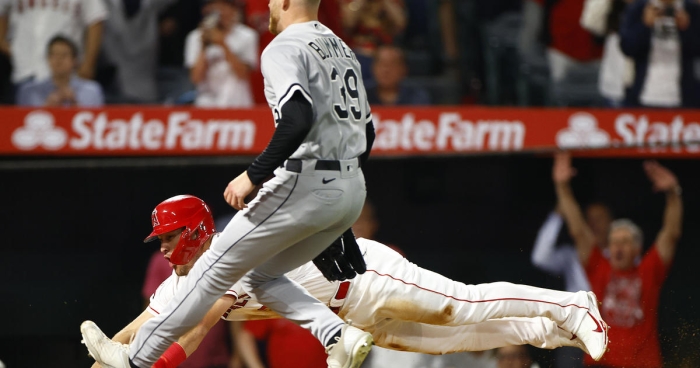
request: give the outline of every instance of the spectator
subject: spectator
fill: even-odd
[[[15,93],[11,79],[12,69],[10,54],[10,44],[7,38],[0,38],[0,104],[13,104],[15,101]],[[8,21],[7,17],[0,17],[0,34],[7,34]],[[6,6],[1,0],[0,2],[0,6]],[[0,14],[4,11],[0,9]]]
[[[103,105],[104,101],[102,90],[98,83],[75,76],[78,53],[77,46],[69,39],[61,36],[57,36],[50,40],[46,53],[51,75],[47,79],[23,84],[17,94],[17,104],[23,106],[45,106],[49,107],[70,106],[93,107]]]
[[[403,51],[399,47],[393,46],[386,45],[377,47],[373,63],[373,72],[376,85],[370,87],[366,89],[370,104],[386,105],[426,105],[430,104],[430,98],[427,92],[422,89],[409,87],[403,84],[407,74],[407,68]]]
[[[566,291],[574,292],[581,290],[591,290],[585,272],[580,264],[577,252],[574,246],[567,244],[556,247],[556,242],[563,223],[562,212],[558,209],[549,215],[547,219],[540,229],[537,236],[531,257],[532,264],[542,270],[558,276],[563,276]],[[605,204],[596,202],[587,206],[585,211],[586,223],[591,229],[595,238],[595,245],[602,249],[607,249],[607,239],[612,219],[611,211]]]
[[[342,0],[341,8],[342,20],[349,46],[354,50],[362,67],[363,78],[367,81],[371,73],[372,58],[378,46],[393,44],[394,38],[402,33],[408,21],[403,0]]]
[[[700,4],[693,0],[639,0],[629,6],[625,13],[620,33],[622,51],[635,60],[635,79],[625,98],[625,105],[632,106],[663,107],[700,107],[699,83],[694,74],[694,63],[700,52]]]
[[[193,30],[197,28],[202,18],[200,1],[184,0],[175,0],[174,4],[171,5],[160,14],[159,27],[159,51],[158,62],[160,66],[177,67],[183,67],[184,63],[184,57],[185,41],[188,34]]]
[[[185,54],[185,64],[190,70],[190,79],[197,87],[198,94],[195,103],[199,107],[240,108],[246,108],[254,105],[249,78],[251,71],[257,68],[258,50],[258,35],[253,29],[240,23],[241,12],[237,0],[208,0],[203,8],[203,14],[205,18],[200,27],[189,34],[186,41]]]
[[[597,92],[596,79],[599,73],[599,61],[603,50],[590,34],[580,26],[579,20],[583,10],[583,1],[577,0],[528,0],[524,6],[525,15],[520,50],[523,58],[529,60],[538,59],[530,52],[537,49],[538,39],[543,39],[547,49],[547,54],[550,76],[550,100],[554,105],[567,106],[581,105],[585,106],[598,105],[601,99]]]
[[[103,50],[107,65],[115,67],[115,74],[108,92],[114,95],[114,103],[155,103],[158,99],[158,92],[156,84],[156,69],[158,61],[158,14],[175,0],[104,0],[109,10],[109,15],[105,23]]]
[[[586,364],[607,367],[657,368],[663,366],[659,344],[657,320],[661,286],[667,275],[681,234],[682,212],[681,189],[673,173],[656,162],[645,162],[644,168],[656,191],[665,191],[666,198],[663,225],[651,249],[642,257],[642,231],[630,220],[622,219],[612,222],[609,237],[609,259],[604,258],[600,249],[595,246],[595,238],[591,229],[584,220],[569,183],[574,174],[570,157],[567,153],[556,154],[552,175],[561,209],[577,248],[580,260],[586,271],[593,290],[602,302],[601,315],[610,326],[609,338],[614,344],[610,351],[597,363],[586,357]]]
[[[508,346],[497,349],[496,355],[498,363],[497,368],[534,368],[540,366],[534,363],[527,347],[523,345],[518,346]]]
[[[10,34],[10,45],[2,46],[3,51],[11,55],[13,67],[12,81],[17,85],[34,80],[43,80],[50,76],[44,53],[50,40],[57,35],[62,35],[72,41],[81,51],[81,62],[77,73],[80,78],[93,79],[102,35],[102,24],[108,13],[102,0],[23,1],[0,0],[0,40],[6,40]]]
[[[563,219],[559,210],[552,212],[539,230],[531,256],[532,264],[544,271],[563,278],[566,291],[575,292],[581,290],[591,291],[587,276],[579,260],[575,246],[567,244],[556,247],[556,242],[563,223]],[[607,236],[612,218],[609,208],[601,203],[592,203],[586,209],[586,221],[596,238],[596,245],[604,249],[607,245]],[[556,366],[560,368],[573,368],[582,367],[584,355],[580,349],[567,347],[563,347],[554,351]]]
[[[585,0],[584,9],[580,21],[582,26],[597,37],[604,37],[605,41],[598,83],[599,92],[606,100],[606,104],[610,107],[622,107],[626,87],[632,83],[633,62],[623,54],[620,46],[619,29],[624,9],[633,0]]]

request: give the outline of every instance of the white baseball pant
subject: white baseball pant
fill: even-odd
[[[435,354],[459,351],[483,350],[513,344],[529,344],[545,348],[559,347],[559,327],[569,332],[575,331],[588,312],[588,299],[585,291],[575,293],[551,290],[502,282],[476,285],[466,285],[417,266],[390,249],[378,243],[368,242],[366,248],[367,272],[353,280],[339,315],[346,320],[352,320],[354,326],[372,333],[378,345],[395,349]],[[524,319],[513,317],[529,317]]]

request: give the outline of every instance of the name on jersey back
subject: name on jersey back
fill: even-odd
[[[322,38],[318,38],[313,41],[308,43],[308,46],[314,50],[324,60],[328,58],[345,58],[357,61],[355,54],[340,38],[334,37],[324,37]]]

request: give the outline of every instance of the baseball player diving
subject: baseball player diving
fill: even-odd
[[[225,200],[239,211],[204,255],[191,269],[170,302],[159,314],[143,323],[129,347],[110,345],[96,347],[93,356],[104,365],[116,367],[150,367],[172,343],[195,326],[231,286],[240,280],[248,294],[278,314],[309,330],[327,349],[329,367],[359,367],[371,348],[373,336],[347,324],[298,284],[284,275],[317,256],[350,227],[359,216],[366,195],[365,180],[360,166],[369,155],[374,138],[374,129],[357,59],[347,45],[316,19],[320,0],[270,0],[270,31],[277,35],[260,56],[266,96],[276,122],[276,131],[263,153],[257,157],[247,170],[229,183],[224,192]],[[246,204],[245,199],[254,188],[274,173],[274,177],[265,183],[255,198]]]
[[[377,345],[391,349],[435,354],[485,350],[508,345],[530,344],[542,348],[551,349],[563,346],[579,347],[597,360],[605,353],[607,342],[607,326],[600,316],[594,294],[582,291],[575,293],[550,290],[501,282],[492,284],[468,285],[454,281],[413,264],[385,245],[359,237],[357,242],[366,262],[366,272],[346,281],[329,282],[313,263],[309,262],[287,273],[285,277],[302,286],[321,302],[325,309],[334,311],[345,320],[352,320],[354,326],[372,334]],[[204,259],[224,236],[215,232],[213,219],[207,205],[197,197],[184,195],[170,198],[157,206],[152,215],[153,231],[146,240],[157,238],[161,240],[161,251],[173,266],[174,272],[154,293],[146,310],[110,340],[92,321],[81,324],[81,333],[90,353],[99,362],[105,346],[126,346],[141,325],[158,317],[192,276],[193,265],[201,255]],[[224,296],[218,299],[199,324],[171,345],[155,366],[160,367],[175,367],[193,352],[211,327],[221,318],[234,321],[275,318],[280,317],[257,300],[244,282],[238,282],[227,290]]]

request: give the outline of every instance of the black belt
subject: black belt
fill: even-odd
[[[315,166],[315,170],[336,171],[341,171],[341,166],[340,161],[334,160],[317,160]],[[284,166],[288,171],[298,173],[302,173],[302,160],[298,159],[288,159]],[[359,159],[358,164],[359,166]]]

